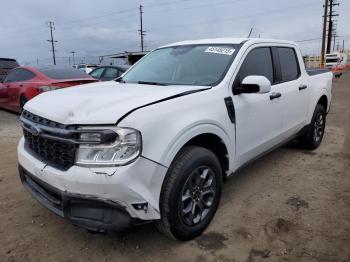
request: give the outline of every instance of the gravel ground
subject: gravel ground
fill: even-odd
[[[350,73],[346,73],[341,79],[334,81],[332,109],[328,116],[325,138],[322,145],[316,151],[303,151],[290,144],[267,155],[246,168],[225,183],[222,199],[219,209],[212,223],[202,236],[192,241],[184,243],[173,241],[161,235],[150,225],[138,228],[126,233],[111,233],[104,235],[96,235],[72,226],[37,203],[21,185],[17,172],[16,145],[21,135],[18,119],[18,115],[0,110],[0,261],[165,261],[241,261],[245,262],[260,261],[350,261],[350,110]]]

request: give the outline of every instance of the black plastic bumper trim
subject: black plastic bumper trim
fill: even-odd
[[[134,225],[142,224],[146,222],[136,218],[132,218],[123,206],[111,201],[105,201],[83,195],[67,193],[56,188],[35,177],[27,171],[21,166],[19,166],[19,175],[24,186],[38,202],[59,216],[67,220],[77,226],[96,232],[117,231],[124,230]]]

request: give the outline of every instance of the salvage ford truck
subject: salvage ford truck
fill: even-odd
[[[223,182],[246,164],[288,141],[297,139],[302,148],[312,150],[319,146],[324,135],[326,115],[330,108],[331,98],[332,72],[321,70],[306,71],[301,54],[295,42],[267,39],[218,38],[181,42],[164,46],[150,52],[121,77],[113,81],[87,84],[63,90],[56,90],[39,95],[25,105],[20,119],[24,135],[18,146],[19,173],[22,182],[36,200],[55,213],[75,225],[97,232],[122,229],[153,221],[161,231],[176,239],[189,240],[201,234],[209,224],[218,208]]]

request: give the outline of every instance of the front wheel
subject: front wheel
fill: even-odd
[[[323,106],[319,104],[317,104],[313,115],[311,123],[306,133],[301,137],[299,139],[300,144],[303,148],[311,150],[315,149],[321,144],[324,134],[326,119],[326,114],[325,110]]]
[[[157,226],[160,231],[179,240],[190,240],[202,233],[209,224],[214,216],[218,206],[221,194],[222,182],[222,171],[220,163],[214,153],[207,149],[195,146],[190,146],[183,149],[178,155],[170,167],[162,188],[160,204],[161,220],[157,222]]]

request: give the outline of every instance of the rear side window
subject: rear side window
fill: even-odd
[[[50,78],[55,79],[82,79],[89,78],[91,77],[84,72],[73,68],[45,68],[43,69],[39,69],[43,74]]]
[[[265,76],[272,83],[274,82],[273,71],[273,65],[271,52],[270,48],[266,47],[256,48],[249,52],[242,65],[236,79],[235,86],[239,86],[245,77],[252,75]]]
[[[16,82],[27,81],[33,79],[36,75],[32,72],[28,70],[19,68],[20,69],[15,69],[10,72],[5,79],[4,82]]]
[[[277,47],[280,62],[281,70],[282,82],[290,81],[294,80],[298,78],[300,74],[300,71],[298,62],[296,54],[293,48]]]

